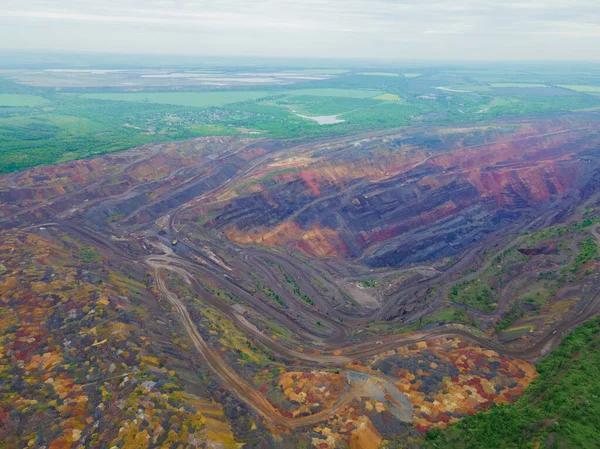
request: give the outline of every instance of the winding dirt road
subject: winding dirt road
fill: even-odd
[[[352,347],[337,348],[343,351],[344,355],[308,354],[285,347],[262,333],[241,315],[228,306],[229,310],[228,316],[260,342],[276,353],[295,360],[301,360],[327,367],[338,366],[342,367],[353,361],[368,358],[396,348],[434,339],[447,338],[460,338],[503,355],[530,361],[536,361],[558,345],[564,333],[584,322],[590,317],[600,312],[600,294],[597,294],[583,311],[572,320],[559,326],[531,347],[524,349],[506,349],[495,344],[464,329],[447,327],[437,330],[423,331],[388,338],[380,344],[368,341]],[[353,386],[344,393],[334,405],[320,412],[308,416],[293,418],[285,416],[266,399],[264,395],[257,391],[242,378],[207,344],[199,333],[183,302],[166,287],[161,270],[171,271],[183,277],[194,290],[193,275],[183,268],[188,263],[178,258],[167,249],[167,254],[160,256],[149,256],[144,260],[154,271],[157,285],[162,295],[172,306],[190,339],[213,373],[244,402],[251,407],[271,425],[280,429],[301,427],[313,425],[334,415],[351,402],[353,398],[366,394],[357,386]]]
[[[223,360],[204,340],[199,333],[186,308],[179,298],[167,289],[160,272],[161,267],[169,270],[168,266],[155,262],[152,258],[148,258],[147,263],[154,269],[157,285],[164,297],[170,303],[185,329],[189,337],[211,371],[220,378],[224,385],[230,389],[244,402],[249,405],[270,424],[281,429],[310,426],[326,419],[350,403],[357,394],[352,387],[343,394],[334,405],[325,410],[305,417],[291,418],[285,416],[266,399],[264,395],[253,388],[233,370]]]
[[[354,398],[370,394],[359,382],[346,385],[346,389],[333,405],[315,414],[293,418],[281,411],[242,377],[203,339],[184,302],[165,283],[165,272],[172,272],[186,281],[196,296],[220,312],[245,333],[277,355],[295,361],[305,362],[310,368],[343,368],[349,374],[348,367],[352,362],[366,359],[405,346],[440,338],[461,339],[503,355],[534,362],[538,360],[559,344],[564,334],[600,311],[600,294],[595,295],[578,315],[567,317],[532,346],[524,349],[507,349],[467,328],[449,325],[402,335],[395,335],[368,339],[357,344],[350,344],[353,328],[359,323],[378,317],[378,311],[348,319],[315,287],[313,275],[318,269],[307,270],[308,264],[274,254],[246,249],[244,257],[225,241],[212,242],[214,253],[219,244],[228,258],[220,265],[218,256],[210,257],[212,249],[193,244],[178,228],[177,216],[253,173],[257,167],[277,156],[277,151],[257,158],[228,179],[223,179],[216,188],[203,190],[204,193],[185,203],[177,202],[162,217],[167,229],[155,228],[144,235],[145,230],[153,227],[153,221],[146,223],[147,227],[122,227],[121,241],[112,240],[109,233],[104,232],[105,223],[100,221],[103,231],[96,232],[100,225],[89,222],[81,212],[81,223],[60,215],[52,225],[102,249],[112,257],[130,263],[146,264],[153,272],[158,291],[169,304],[195,348],[205,361],[206,365],[223,384],[274,428],[282,430],[313,425],[327,419],[347,406]],[[303,292],[312,298],[318,307],[311,307],[288,293],[289,310],[262,300],[252,289],[244,270],[240,269],[233,273],[226,269],[229,263],[238,261],[238,267],[247,267],[240,262],[241,258],[276,290],[279,278],[270,272],[269,263],[279,264],[292,274]],[[243,304],[294,333],[294,339],[310,350],[325,347],[328,351],[302,352],[288,347],[264,334],[242,314],[226,303],[206,293],[198,279],[206,280],[242,300]],[[137,208],[124,218],[132,219],[166,198],[172,198],[200,179],[202,172],[188,178],[169,193]],[[162,254],[150,254],[146,249],[156,245],[157,234],[167,241],[178,238],[177,255],[168,246],[160,246]],[[232,152],[226,152],[217,160],[207,161],[173,174],[188,172],[195,173],[231,156]],[[317,331],[294,317],[298,313],[324,323]],[[328,145],[340,145],[354,141],[357,136],[327,140]],[[551,219],[550,214],[536,219],[528,225],[535,228]],[[124,193],[101,198],[96,201],[115,201],[133,190],[128,190]],[[449,271],[440,273],[436,281],[440,282],[453,274]],[[494,258],[490,258],[473,276],[485,270]],[[294,217],[314,204],[310,203],[295,213]],[[380,307],[382,311],[395,300],[391,299]],[[82,211],[92,205],[91,201],[81,206]],[[351,194],[351,189],[331,196]],[[593,229],[594,234],[600,242],[600,234]],[[549,136],[569,131],[565,131],[541,135]],[[381,383],[390,382],[380,375]],[[313,141],[306,148],[316,148]],[[429,157],[418,164],[427,163]],[[143,184],[135,187],[141,190]],[[131,242],[121,243],[129,238]]]

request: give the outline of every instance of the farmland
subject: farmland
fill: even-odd
[[[297,89],[283,93],[293,96],[307,96],[326,97],[339,98],[337,97],[346,98],[359,98],[357,99],[371,98],[381,94],[382,92],[375,91],[367,89],[349,89],[327,88],[316,88],[312,89]]]
[[[528,83],[491,83],[490,86],[496,88],[508,88],[512,87],[521,88],[547,88],[548,86],[544,84]]]
[[[562,85],[559,87],[561,87],[579,92],[587,93],[600,94],[600,86],[596,85]]]
[[[44,105],[50,103],[42,97],[32,95],[14,94],[4,94],[0,93],[0,108],[5,107],[36,107]]]
[[[374,76],[393,77],[398,77],[401,75],[397,73],[385,72],[364,72],[360,74],[362,75],[369,76]]]
[[[600,108],[600,99],[594,95],[593,66],[577,72],[545,69],[524,71],[507,68],[494,68],[384,67],[367,70],[363,67],[333,68],[235,68],[211,66],[157,71],[108,69],[36,71],[22,70],[0,74],[0,172],[9,172],[29,167],[106,153],[144,144],[211,135],[243,135],[291,140],[320,138],[359,133],[369,130],[454,123],[482,123],[503,116],[524,116],[537,113],[548,114]],[[322,125],[302,117],[337,116],[336,120],[324,121]]]
[[[233,92],[168,92],[146,93],[118,93],[96,94],[87,94],[81,95],[81,98],[96,100],[121,101],[170,105],[184,106],[205,108],[206,107],[215,107],[258,99],[267,96],[267,93],[256,91],[235,91]]]

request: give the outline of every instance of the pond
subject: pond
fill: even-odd
[[[345,120],[339,119],[338,120],[338,115],[322,116],[307,116],[299,114],[295,114],[299,117],[315,121],[320,125],[329,125],[341,123],[345,122]]]

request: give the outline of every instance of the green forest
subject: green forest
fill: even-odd
[[[587,449],[598,448],[600,443],[600,319],[595,318],[580,327],[567,337],[560,347],[538,365],[539,377],[527,390],[525,394],[517,403],[495,406],[488,412],[472,415],[442,431],[429,431],[425,448],[430,449],[527,449],[539,448],[556,449],[560,448]]]

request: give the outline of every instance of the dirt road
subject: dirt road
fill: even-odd
[[[370,341],[353,347],[337,348],[343,350],[344,355],[308,354],[290,349],[277,343],[261,332],[241,315],[232,309],[228,315],[240,326],[276,353],[292,359],[305,361],[326,367],[346,365],[352,361],[368,358],[397,348],[433,339],[446,338],[460,338],[485,348],[496,350],[500,355],[516,357],[524,360],[535,361],[543,356],[559,343],[564,333],[583,322],[600,311],[600,293],[588,305],[578,316],[568,323],[564,323],[548,334],[533,346],[525,349],[506,349],[494,344],[482,337],[475,335],[466,329],[446,328],[438,330],[423,331],[389,338],[377,345]],[[285,416],[265,398],[263,394],[257,391],[234,371],[202,338],[182,301],[166,287],[161,270],[170,270],[181,276],[193,287],[193,276],[184,269],[173,254],[166,254],[162,256],[150,256],[144,260],[154,271],[157,285],[162,295],[172,306],[190,339],[213,373],[243,401],[251,407],[271,425],[280,429],[292,428],[313,425],[333,415],[350,403],[353,398],[369,394],[357,387],[348,388],[335,404],[325,410],[305,417],[293,418]]]

